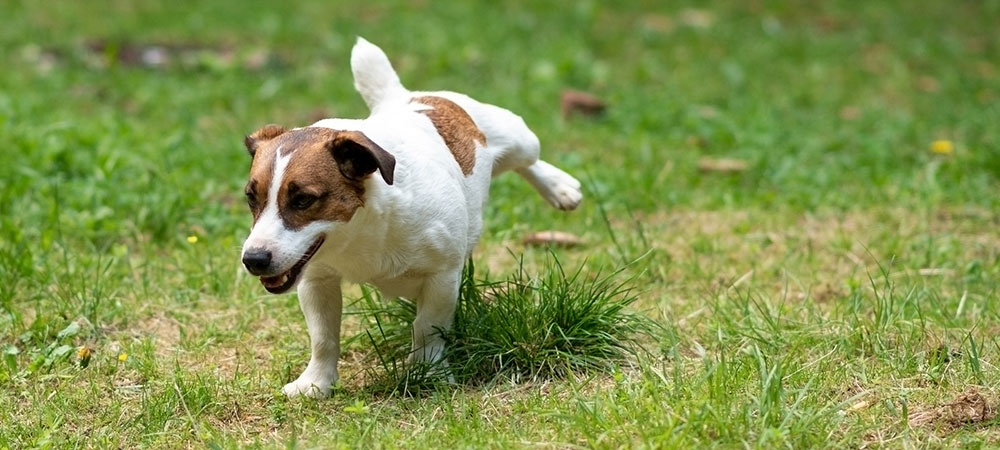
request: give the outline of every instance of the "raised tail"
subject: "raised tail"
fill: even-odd
[[[355,87],[373,113],[386,103],[391,103],[395,100],[406,101],[408,92],[402,84],[385,53],[378,47],[359,36],[351,54],[351,64]]]

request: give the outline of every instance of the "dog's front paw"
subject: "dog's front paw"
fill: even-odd
[[[315,377],[306,377],[305,374],[294,381],[285,385],[283,389],[284,394],[290,398],[302,395],[313,398],[319,399],[328,397],[331,391],[332,380],[326,379],[319,379]]]

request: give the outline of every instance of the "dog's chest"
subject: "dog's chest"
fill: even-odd
[[[386,297],[393,297],[416,298],[420,292],[425,281],[426,274],[410,274],[404,273],[403,275],[393,278],[372,280],[371,283]]]

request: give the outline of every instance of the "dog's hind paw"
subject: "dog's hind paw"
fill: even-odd
[[[551,204],[555,207],[561,210],[573,210],[579,205],[583,197],[580,182],[575,178],[562,170],[543,161],[539,161],[536,165],[539,169],[536,173],[538,180],[536,187],[539,193]]]
[[[331,391],[331,381],[308,378],[301,376],[293,382],[286,384],[283,388],[283,393],[291,399],[300,395],[312,398],[319,399],[328,397]]]
[[[573,210],[580,204],[583,196],[578,182],[570,177],[576,184],[575,186],[568,183],[559,183],[550,187],[550,192],[545,197],[548,202],[558,209],[567,211]]]

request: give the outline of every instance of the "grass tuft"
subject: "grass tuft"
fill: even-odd
[[[436,387],[450,378],[459,384],[479,385],[504,379],[516,382],[564,377],[571,372],[610,371],[635,358],[643,349],[640,341],[658,331],[657,325],[645,316],[631,312],[629,308],[637,299],[627,279],[620,282],[621,269],[604,276],[600,273],[584,275],[582,267],[568,273],[554,255],[544,274],[537,276],[530,275],[521,263],[512,275],[501,281],[476,280],[474,265],[471,261],[466,265],[454,326],[443,333],[447,343],[447,365],[405,364],[410,350],[411,324],[415,314],[415,305],[405,298],[383,303],[373,291],[365,289],[358,312],[370,318],[369,327],[353,339],[364,337],[372,343],[373,350],[368,356],[373,372],[370,388],[379,392],[418,393],[425,389]]]

